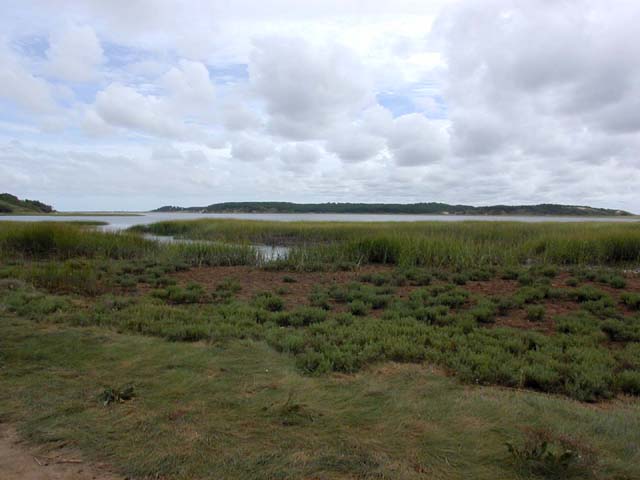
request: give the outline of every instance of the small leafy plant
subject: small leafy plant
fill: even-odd
[[[519,467],[527,472],[547,478],[565,479],[574,477],[579,478],[589,478],[590,451],[577,444],[577,442],[568,438],[556,436],[545,430],[526,430],[524,440],[520,445],[513,442],[506,442],[507,449],[513,460]]]
[[[130,385],[125,385],[119,388],[109,387],[105,388],[98,396],[98,400],[105,406],[114,403],[123,403],[134,398],[135,394],[134,386],[129,384]]]

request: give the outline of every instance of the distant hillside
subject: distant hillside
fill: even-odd
[[[506,205],[484,206],[477,207],[465,205],[450,205],[436,202],[408,204],[360,203],[335,203],[301,204],[286,202],[228,202],[209,205],[205,207],[188,207],[166,206],[153,210],[157,212],[189,212],[212,213],[349,213],[372,214],[425,214],[458,215],[554,215],[577,216],[625,216],[633,214],[625,211],[590,207],[553,204],[523,205],[515,206]]]
[[[50,206],[38,201],[32,200],[21,200],[17,197],[8,193],[2,193],[0,196],[0,213],[51,213],[55,210]]]

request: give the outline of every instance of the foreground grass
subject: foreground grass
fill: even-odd
[[[300,374],[287,356],[276,353],[262,342],[238,341],[216,346],[167,342],[153,338],[117,334],[98,328],[58,328],[45,323],[38,324],[4,315],[0,320],[0,350],[3,359],[0,374],[0,409],[3,421],[16,422],[22,435],[34,442],[49,444],[52,448],[68,442],[91,459],[110,462],[119,473],[136,477],[265,479],[270,478],[383,478],[483,479],[539,477],[509,454],[504,442],[522,443],[527,428],[544,432],[548,438],[570,440],[583,460],[556,478],[637,478],[640,473],[640,410],[637,403],[616,402],[599,409],[554,396],[484,387],[466,387],[426,367],[390,364],[351,376],[306,377]],[[133,383],[136,395],[132,401],[103,406],[97,396],[105,387]],[[554,478],[548,471],[543,477]]]

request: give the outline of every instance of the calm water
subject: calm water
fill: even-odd
[[[503,221],[534,222],[636,222],[640,221],[640,217],[625,218],[621,217],[564,217],[542,216],[474,216],[452,215],[414,215],[370,214],[210,214],[188,213],[141,213],[137,216],[96,215],[70,216],[61,215],[51,216],[0,216],[0,221],[98,221],[107,222],[107,226],[101,227],[107,230],[119,230],[128,228],[135,225],[147,224],[169,220],[182,220],[212,218],[223,218],[272,221],[332,221],[355,222],[376,222],[395,221],[399,222],[420,221],[439,221],[448,222],[471,221]]]

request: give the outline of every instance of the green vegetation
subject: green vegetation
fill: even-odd
[[[371,263],[382,263],[406,266],[444,267],[464,269],[455,279],[460,282],[473,273],[480,276],[490,273],[486,267],[501,265],[509,266],[534,262],[547,265],[547,271],[540,272],[543,276],[552,278],[557,265],[608,265],[637,264],[640,260],[640,223],[618,224],[596,223],[576,223],[568,224],[546,223],[532,224],[509,222],[397,222],[379,223],[305,222],[274,222],[206,219],[208,220],[163,222],[146,226],[134,227],[133,231],[200,240],[292,246],[288,258],[280,262],[282,268],[314,269],[323,264],[361,265]]]
[[[513,206],[507,205],[484,206],[478,207],[463,205],[452,205],[434,202],[409,204],[397,204],[337,203],[301,204],[286,202],[228,202],[209,205],[205,207],[187,207],[165,206],[157,209],[156,212],[182,212],[219,213],[349,213],[372,214],[445,214],[468,215],[555,215],[588,216],[609,216],[632,215],[626,211],[590,207],[554,204],[522,205]]]
[[[55,212],[51,206],[38,201],[25,199],[26,200],[21,200],[17,197],[8,193],[0,193],[0,214],[8,214],[39,213],[50,213]]]
[[[170,245],[149,241],[134,232],[116,234],[94,231],[85,225],[46,223],[0,223],[0,410],[3,421],[15,422],[25,438],[42,443],[66,442],[76,446],[90,459],[110,461],[123,476],[180,479],[214,476],[221,478],[570,478],[619,479],[640,477],[640,350],[639,277],[627,267],[638,263],[639,229],[634,225],[406,224],[362,226],[351,224],[285,224],[227,221],[162,223],[145,229],[213,241]],[[249,245],[260,240],[265,244],[282,238],[293,247],[288,259],[269,261]],[[593,408],[582,403],[607,402],[605,408]],[[591,262],[581,250],[599,253]]]

